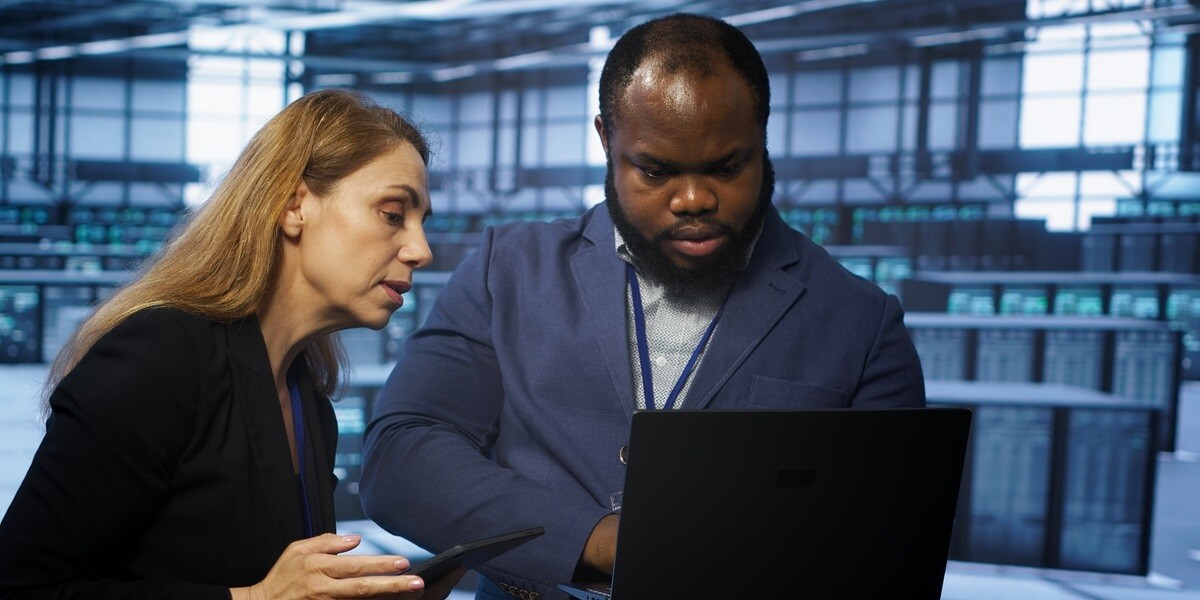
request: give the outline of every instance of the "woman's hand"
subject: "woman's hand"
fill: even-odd
[[[281,555],[262,582],[247,588],[235,588],[231,590],[233,600],[313,599],[322,600],[390,596],[411,600],[423,597],[425,583],[419,576],[400,575],[409,568],[409,560],[400,556],[338,555],[359,546],[361,536],[328,533],[291,543]],[[453,579],[449,575],[437,582],[437,590],[432,590],[427,600],[436,600],[439,592],[446,596],[457,580],[446,586],[446,580]]]

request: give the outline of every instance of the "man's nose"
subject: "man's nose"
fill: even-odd
[[[670,204],[671,211],[676,214],[702,214],[716,210],[718,203],[716,194],[705,177],[698,175],[685,175],[678,178],[678,186],[673,192]]]

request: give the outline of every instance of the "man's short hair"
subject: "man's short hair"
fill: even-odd
[[[754,117],[758,125],[765,131],[770,109],[770,93],[769,78],[760,54],[751,42],[739,29],[720,19],[696,14],[678,13],[645,22],[629,30],[617,41],[607,57],[599,82],[600,113],[606,133],[610,134],[619,117],[621,96],[631,82],[634,71],[649,58],[659,60],[668,73],[682,72],[702,76],[714,74],[714,61],[723,57],[734,71],[740,74],[751,88],[756,102]]]

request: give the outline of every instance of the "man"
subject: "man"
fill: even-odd
[[[761,57],[742,33],[722,21],[693,15],[675,15],[636,26],[616,43],[602,72],[596,129],[608,156],[607,201],[574,221],[514,224],[489,230],[480,248],[453,274],[422,329],[414,334],[381,395],[366,437],[361,492],[367,514],[385,528],[426,547],[439,549],[476,538],[542,524],[547,534],[481,567],[478,598],[558,598],[560,582],[612,573],[617,521],[609,500],[623,485],[621,449],[628,441],[631,414],[637,409],[923,406],[923,377],[896,298],[841,268],[824,250],[784,224],[771,202],[774,176],[765,146],[770,84]]]

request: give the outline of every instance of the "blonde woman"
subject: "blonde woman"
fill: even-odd
[[[254,136],[211,198],[136,279],[93,312],[50,366],[45,435],[23,482],[0,525],[0,597],[346,598],[388,594],[406,598],[444,598],[462,572],[426,587],[419,577],[402,575],[409,562],[400,556],[340,555],[359,544],[356,535],[335,535],[332,465],[338,431],[329,399],[337,385],[341,352],[333,332],[352,327],[383,328],[411,285],[413,272],[432,260],[422,224],[431,211],[427,176],[428,146],[422,134],[400,115],[348,90],[323,90],[307,94],[284,109]]]

